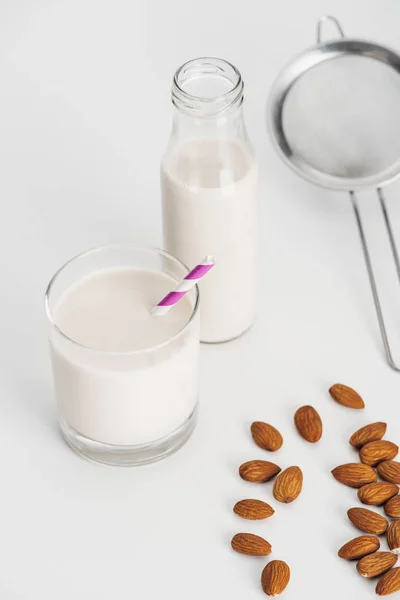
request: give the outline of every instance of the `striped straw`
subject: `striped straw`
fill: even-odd
[[[172,291],[167,294],[157,305],[152,308],[151,313],[154,316],[160,316],[166,313],[191,289],[195,286],[202,277],[207,274],[210,269],[214,266],[215,262],[212,256],[207,256],[204,260],[188,273],[179,285]]]

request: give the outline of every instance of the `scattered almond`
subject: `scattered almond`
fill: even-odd
[[[358,463],[349,463],[337,467],[332,470],[332,475],[341,483],[355,488],[359,488],[366,484],[375,482],[377,479],[377,475],[374,469],[369,465]]]
[[[249,533],[240,533],[235,535],[232,539],[231,544],[233,549],[238,552],[243,554],[255,556],[266,556],[272,553],[272,548],[270,543],[263,538],[259,536]]]
[[[335,401],[344,406],[355,409],[361,409],[365,408],[365,404],[363,400],[359,394],[353,389],[349,387],[342,384],[336,384],[331,387],[329,391],[331,396]]]
[[[389,527],[387,534],[387,539],[388,545],[391,551],[395,554],[400,554],[400,521],[393,521]]]
[[[273,494],[276,500],[285,503],[289,503],[293,501],[298,497],[302,490],[303,476],[301,469],[295,465],[286,469],[279,474],[274,483]]]
[[[374,466],[383,461],[392,460],[398,453],[399,449],[397,445],[392,442],[384,440],[378,440],[376,441],[370,442],[361,447],[359,454],[362,463]]]
[[[262,573],[261,580],[262,588],[265,594],[273,597],[282,593],[288,585],[290,578],[290,569],[286,562],[279,560],[273,560],[266,565]]]
[[[303,406],[296,411],[294,418],[295,425],[300,435],[307,441],[311,443],[315,443],[319,441],[322,435],[323,426],[322,425],[322,421],[317,411],[311,406]]]
[[[386,432],[387,424],[383,422],[376,422],[365,426],[356,431],[350,438],[349,443],[354,447],[359,449],[365,444],[369,442],[380,440],[384,436]]]
[[[240,466],[239,471],[241,478],[247,481],[252,482],[262,483],[270,480],[277,475],[281,471],[280,467],[273,463],[268,461],[258,460],[254,460],[245,463]]]
[[[372,578],[383,574],[395,565],[398,557],[391,552],[375,552],[375,553],[364,556],[357,564],[358,573],[363,577],[368,578]]]
[[[283,444],[283,440],[282,436],[278,430],[271,425],[266,423],[257,421],[251,424],[251,432],[254,442],[261,448],[268,451],[273,452],[277,451],[281,448]]]
[[[358,490],[358,497],[361,502],[368,505],[375,505],[377,506],[383,504],[398,493],[399,489],[395,484],[383,482],[377,482],[369,484],[362,487]]]
[[[377,584],[376,589],[376,594],[382,596],[388,595],[400,590],[400,568],[398,567],[390,570],[381,577]]]
[[[360,530],[370,534],[380,535],[386,532],[389,524],[386,518],[379,514],[371,510],[357,507],[349,509],[347,513],[349,520]]]
[[[392,518],[400,518],[400,496],[395,495],[397,496],[393,497],[386,502],[384,506],[384,510],[386,514],[386,515]]]
[[[378,538],[374,536],[359,536],[346,543],[338,552],[338,557],[348,560],[352,560],[359,559],[366,555],[370,554],[377,551],[380,547],[380,543]]]
[[[245,519],[252,520],[260,520],[265,519],[273,515],[275,511],[270,505],[263,501],[254,499],[246,499],[238,502],[234,505],[233,511],[239,516]]]
[[[381,478],[391,483],[400,484],[400,463],[395,461],[387,460],[382,462],[377,465],[377,471]]]

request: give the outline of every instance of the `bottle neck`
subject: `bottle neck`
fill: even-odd
[[[233,138],[242,137],[247,137],[243,118],[242,107],[244,95],[244,87],[242,78],[238,70],[231,64],[221,59],[211,58],[199,58],[191,61],[183,65],[175,74],[172,87],[172,101],[175,108],[174,112],[173,133],[174,137],[213,137]]]
[[[197,115],[189,114],[175,107],[173,118],[173,133],[180,136],[185,135],[192,137],[236,137],[241,135],[245,130],[245,125],[241,106],[226,112],[220,114],[206,117]]]
[[[201,58],[189,61],[179,68],[174,77],[171,91],[172,101],[178,113],[183,115],[187,118],[192,118],[196,120],[208,120],[221,121],[228,120],[240,111],[243,100],[243,80],[238,70],[228,62],[218,58]]]

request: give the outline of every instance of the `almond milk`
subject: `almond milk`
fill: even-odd
[[[107,268],[78,279],[61,294],[52,311],[54,326],[49,334],[55,389],[61,426],[78,437],[103,444],[121,447],[138,447],[162,440],[182,427],[193,415],[197,403],[198,319],[194,314],[193,300],[186,295],[163,317],[151,317],[150,310],[165,294],[176,286],[176,280],[160,272],[134,268]]]
[[[164,239],[165,248],[186,264],[193,265],[203,255],[212,253],[216,262],[215,269],[199,284],[201,297],[201,340],[208,342],[224,341],[237,337],[247,330],[253,322],[255,310],[255,279],[257,232],[257,169],[253,158],[239,142],[207,139],[187,142],[180,146],[176,145],[173,152],[168,153],[162,164],[161,175]]]

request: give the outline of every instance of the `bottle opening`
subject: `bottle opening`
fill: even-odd
[[[201,116],[213,116],[240,105],[243,99],[243,82],[240,72],[231,64],[223,59],[213,58],[201,58],[191,60],[180,67],[174,76],[172,90],[172,102],[178,109]]]

